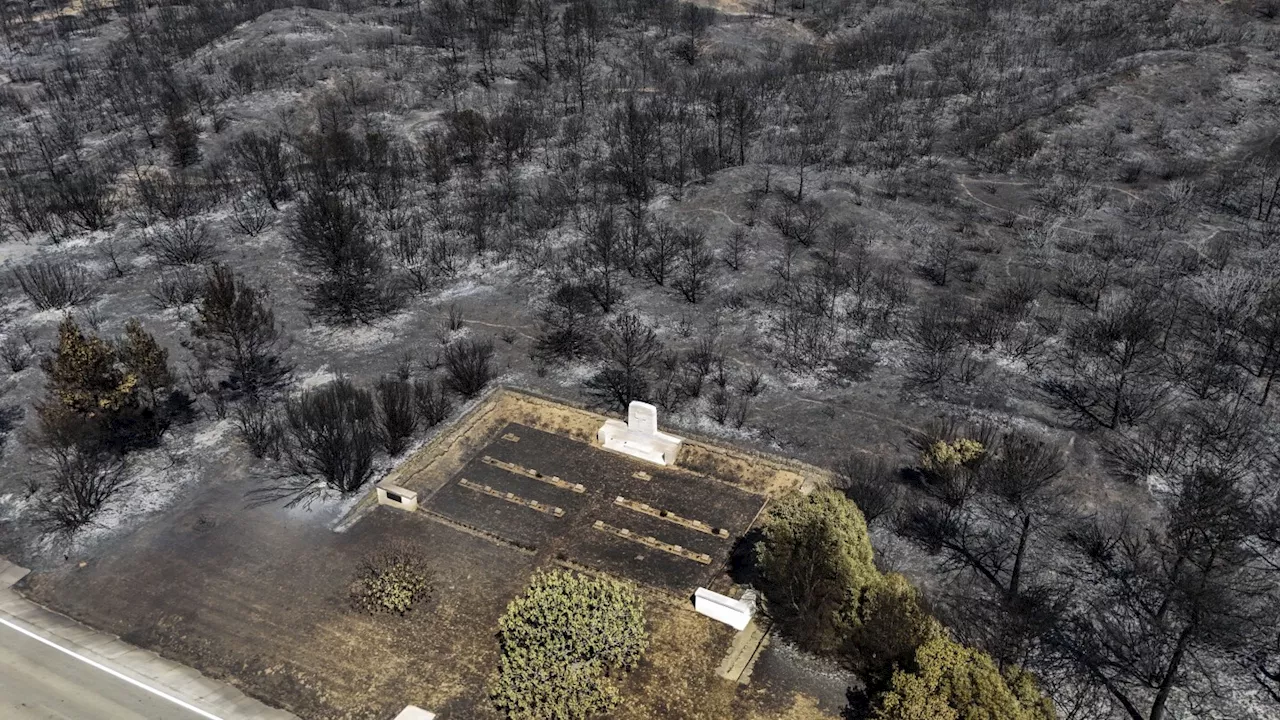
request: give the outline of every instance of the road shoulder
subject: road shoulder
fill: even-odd
[[[92,672],[106,672],[187,707],[199,714],[219,720],[298,720],[294,715],[268,706],[227,684],[205,677],[196,670],[127,644],[114,636],[94,630],[65,616],[49,610],[21,596],[12,587],[29,572],[0,557],[0,623],[31,637],[53,645],[93,667]]]

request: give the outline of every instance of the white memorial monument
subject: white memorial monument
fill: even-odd
[[[735,629],[741,631],[748,625],[754,615],[756,595],[753,591],[748,591],[740,601],[704,588],[698,588],[695,593],[695,610],[701,614],[729,625]]]
[[[657,427],[657,407],[647,403],[632,400],[629,406],[627,422],[608,419],[597,433],[598,439],[604,448],[660,465],[673,465],[676,460],[683,438],[660,432]]]

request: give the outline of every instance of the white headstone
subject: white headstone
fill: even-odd
[[[628,429],[633,432],[645,435],[654,435],[658,434],[657,417],[657,408],[651,404],[633,400],[628,406]]]

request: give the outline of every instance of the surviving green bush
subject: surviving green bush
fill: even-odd
[[[66,316],[60,325],[58,343],[53,352],[41,361],[47,380],[48,397],[36,406],[44,424],[50,426],[74,420],[108,446],[120,452],[157,439],[164,431],[178,403],[173,394],[175,379],[168,363],[168,352],[135,320],[127,321],[124,336],[116,340],[86,334],[72,318]]]
[[[394,544],[380,549],[365,560],[353,585],[351,597],[353,605],[356,609],[373,614],[386,613],[404,615],[427,600],[432,592],[431,573],[422,552],[410,545]]]
[[[762,531],[762,539],[756,548],[761,584],[769,614],[780,629],[810,651],[828,653],[838,650],[856,622],[859,601],[864,591],[878,580],[866,524],[858,508],[837,491],[823,489],[807,495],[795,493],[782,499],[771,511]]]
[[[617,580],[593,577],[565,571],[536,573],[526,593],[511,602],[500,622],[499,640],[501,656],[498,672],[490,679],[490,693],[496,707],[512,720],[573,720],[608,711],[619,703],[618,676],[634,668],[648,644],[642,599],[630,585]]]
[[[877,720],[1052,720],[1057,717],[1052,702],[1037,690],[1031,676],[1014,666],[1002,673],[989,655],[959,644],[942,635],[923,644],[916,653],[912,668],[898,670],[893,675],[890,688],[878,698],[873,716]]]
[[[918,589],[900,574],[881,574],[875,566],[867,528],[859,509],[836,490],[822,489],[807,495],[796,493],[782,499],[771,509],[756,547],[758,584],[765,597],[767,613],[786,635],[810,651],[837,657],[863,679],[876,720],[1053,720],[1056,715],[1051,701],[1042,695],[1033,676],[1011,665],[1002,674],[989,655],[956,643],[928,610]],[[982,444],[948,441],[934,456],[943,466],[977,460]]]
[[[971,464],[982,458],[987,450],[981,442],[967,438],[959,438],[949,442],[941,440],[937,441],[931,445],[922,453],[921,464],[926,469],[939,472],[946,471],[957,466]]]
[[[884,575],[867,589],[858,608],[858,621],[850,632],[843,655],[846,661],[861,677],[869,690],[877,691],[887,687],[895,668],[908,666],[914,659],[919,648],[930,640],[945,636],[945,631],[941,624],[931,616],[924,604],[919,591],[902,575],[894,573]]]
[[[995,440],[995,428],[990,425],[967,426],[951,421],[936,421],[926,424],[923,429],[910,437],[909,442],[919,453],[919,463],[915,469],[918,473],[922,491],[947,505],[954,507],[966,502],[977,491],[982,466],[990,457],[990,451]]]
[[[69,316],[59,326],[58,344],[41,364],[47,378],[47,396],[36,404],[38,423],[31,437],[39,463],[47,470],[40,505],[40,522],[48,529],[70,533],[91,522],[95,515],[131,481],[124,462],[128,451],[159,440],[172,418],[181,410],[181,394],[174,391],[175,380],[168,363],[168,352],[134,319],[126,323],[124,337],[114,340],[85,333]]]
[[[59,326],[59,343],[53,354],[44,361],[43,366],[48,379],[50,394],[66,410],[90,417],[116,412],[136,404],[136,391],[139,378],[121,363],[117,349],[110,341],[90,335],[86,335],[71,317],[67,316]]]

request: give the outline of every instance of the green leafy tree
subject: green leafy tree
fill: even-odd
[[[918,590],[903,575],[891,573],[883,576],[867,589],[858,607],[858,621],[848,637],[845,654],[848,664],[855,669],[871,691],[878,691],[887,687],[895,669],[909,666],[913,661],[919,648],[929,641],[946,636],[942,625],[930,615]]]
[[[59,343],[53,355],[45,359],[42,366],[47,376],[51,395],[64,409],[82,415],[92,417],[119,411],[136,404],[137,375],[125,370],[112,343],[96,336],[86,336],[74,320],[68,316],[59,325]]]
[[[497,708],[514,720],[574,720],[605,712],[616,706],[621,698],[615,682],[620,675],[634,668],[648,643],[642,599],[630,585],[619,581],[562,571],[536,573],[525,595],[512,601],[500,622],[499,641],[502,654],[498,671],[490,680],[490,694]]]
[[[931,422],[908,440],[920,454],[917,470],[923,492],[950,507],[958,507],[970,500],[979,488],[983,467],[990,458],[996,432],[990,425],[964,426],[948,420]]]
[[[168,351],[157,342],[153,336],[145,331],[138,320],[132,319],[126,323],[124,337],[119,345],[119,357],[128,374],[136,378],[139,386],[146,390],[150,404],[154,406],[158,404],[165,391],[174,385],[175,379],[168,362]]]
[[[1011,665],[1002,673],[990,656],[939,635],[921,646],[916,653],[913,666],[895,671],[889,689],[879,697],[873,715],[874,720],[1054,720],[1056,714],[1052,701],[1040,694],[1031,675]]]
[[[31,438],[38,465],[44,466],[43,490],[39,506],[39,519],[46,529],[70,533],[92,521],[93,516],[129,483],[124,454],[141,443],[158,440],[177,405],[168,403],[175,383],[166,351],[135,319],[127,322],[124,336],[115,341],[87,334],[69,316],[60,323],[58,346],[41,362],[48,381],[48,397],[36,404],[38,422]]]
[[[761,586],[766,600],[768,613],[781,628],[803,646],[815,652],[837,651],[856,623],[859,602],[865,590],[874,585],[880,577],[874,565],[866,523],[858,507],[834,490],[822,489],[807,495],[796,493],[784,498],[772,510],[763,530],[763,538],[756,546]]]
[[[135,319],[127,322],[124,336],[117,339],[103,338],[87,334],[69,316],[60,324],[58,346],[41,362],[47,378],[48,397],[36,405],[46,429],[74,426],[123,452],[131,448],[158,440],[174,416],[181,412],[181,398],[174,392],[175,380],[168,363],[168,353]],[[66,434],[60,431],[43,433],[47,440]]]

